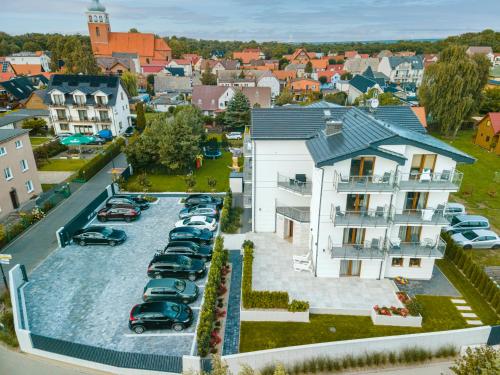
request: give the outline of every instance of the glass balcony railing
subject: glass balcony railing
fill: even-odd
[[[334,180],[336,184],[338,192],[346,192],[350,193],[357,192],[386,192],[391,193],[394,189],[395,172],[387,172],[382,175],[358,176],[348,175],[350,176],[343,175],[335,172]]]
[[[399,190],[408,191],[444,190],[447,191],[459,191],[463,177],[463,172],[451,169],[449,170],[443,170],[440,172],[430,173],[432,172],[414,173],[413,172],[407,173],[397,173],[395,181]]]
[[[441,205],[438,205],[437,208],[409,209],[396,209],[393,205],[391,208],[390,217],[393,223],[399,225],[437,225],[444,226],[449,224],[449,223],[444,214],[445,210],[445,204]]]
[[[281,206],[277,206],[276,211],[277,213],[282,215],[290,219],[295,220],[301,222],[310,222],[310,208],[308,207],[297,207]]]
[[[446,248],[446,243],[439,237],[435,239],[428,238],[418,242],[403,242],[399,239],[387,241],[387,247],[389,255],[395,257],[433,258],[442,259],[444,256]]]
[[[335,226],[346,227],[386,227],[389,225],[390,211],[387,206],[380,206],[375,209],[369,209],[361,208],[358,210],[341,210],[339,205],[334,207],[332,207],[331,218]]]
[[[384,242],[380,239],[374,239],[374,240],[366,242],[363,244],[332,244],[330,247],[330,254],[331,258],[350,259],[383,259],[385,256],[385,251],[383,247]]]
[[[303,179],[293,178],[278,174],[278,187],[303,195],[312,195],[312,182],[306,180],[305,175]]]

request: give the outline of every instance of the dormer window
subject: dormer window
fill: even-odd
[[[79,94],[74,94],[73,96],[75,104],[79,106],[81,106],[85,105],[86,101],[86,99],[85,95]]]
[[[89,15],[89,22],[92,22],[92,17],[93,16]]]
[[[52,96],[52,100],[53,104],[58,105],[64,105],[65,102],[64,95],[60,94],[53,94]]]
[[[108,101],[107,97],[103,95],[95,95],[95,101],[98,106],[102,106],[107,105]]]

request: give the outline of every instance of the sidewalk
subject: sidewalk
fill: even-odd
[[[19,237],[1,250],[2,253],[11,254],[13,258],[9,266],[4,266],[4,270],[8,271],[16,264],[25,264],[28,274],[49,255],[54,250],[58,247],[55,233],[58,229],[66,224],[69,220],[73,218],[78,211],[99,194],[111,183],[112,177],[110,172],[113,164],[112,161],[89,181],[84,184],[77,190],[73,192],[71,196],[49,212],[45,218],[31,227]],[[126,159],[124,154],[120,154],[113,161],[115,167],[127,167]]]

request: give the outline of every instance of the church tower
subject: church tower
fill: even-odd
[[[91,4],[87,9],[86,13],[90,38],[93,49],[95,44],[108,44],[109,42],[110,26],[108,14],[106,12],[106,8],[97,0],[93,0]]]

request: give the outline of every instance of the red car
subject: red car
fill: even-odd
[[[116,207],[107,207],[102,209],[98,212],[97,217],[99,221],[104,222],[110,220],[117,220],[129,222],[137,219],[141,216],[141,211],[132,208]]]

